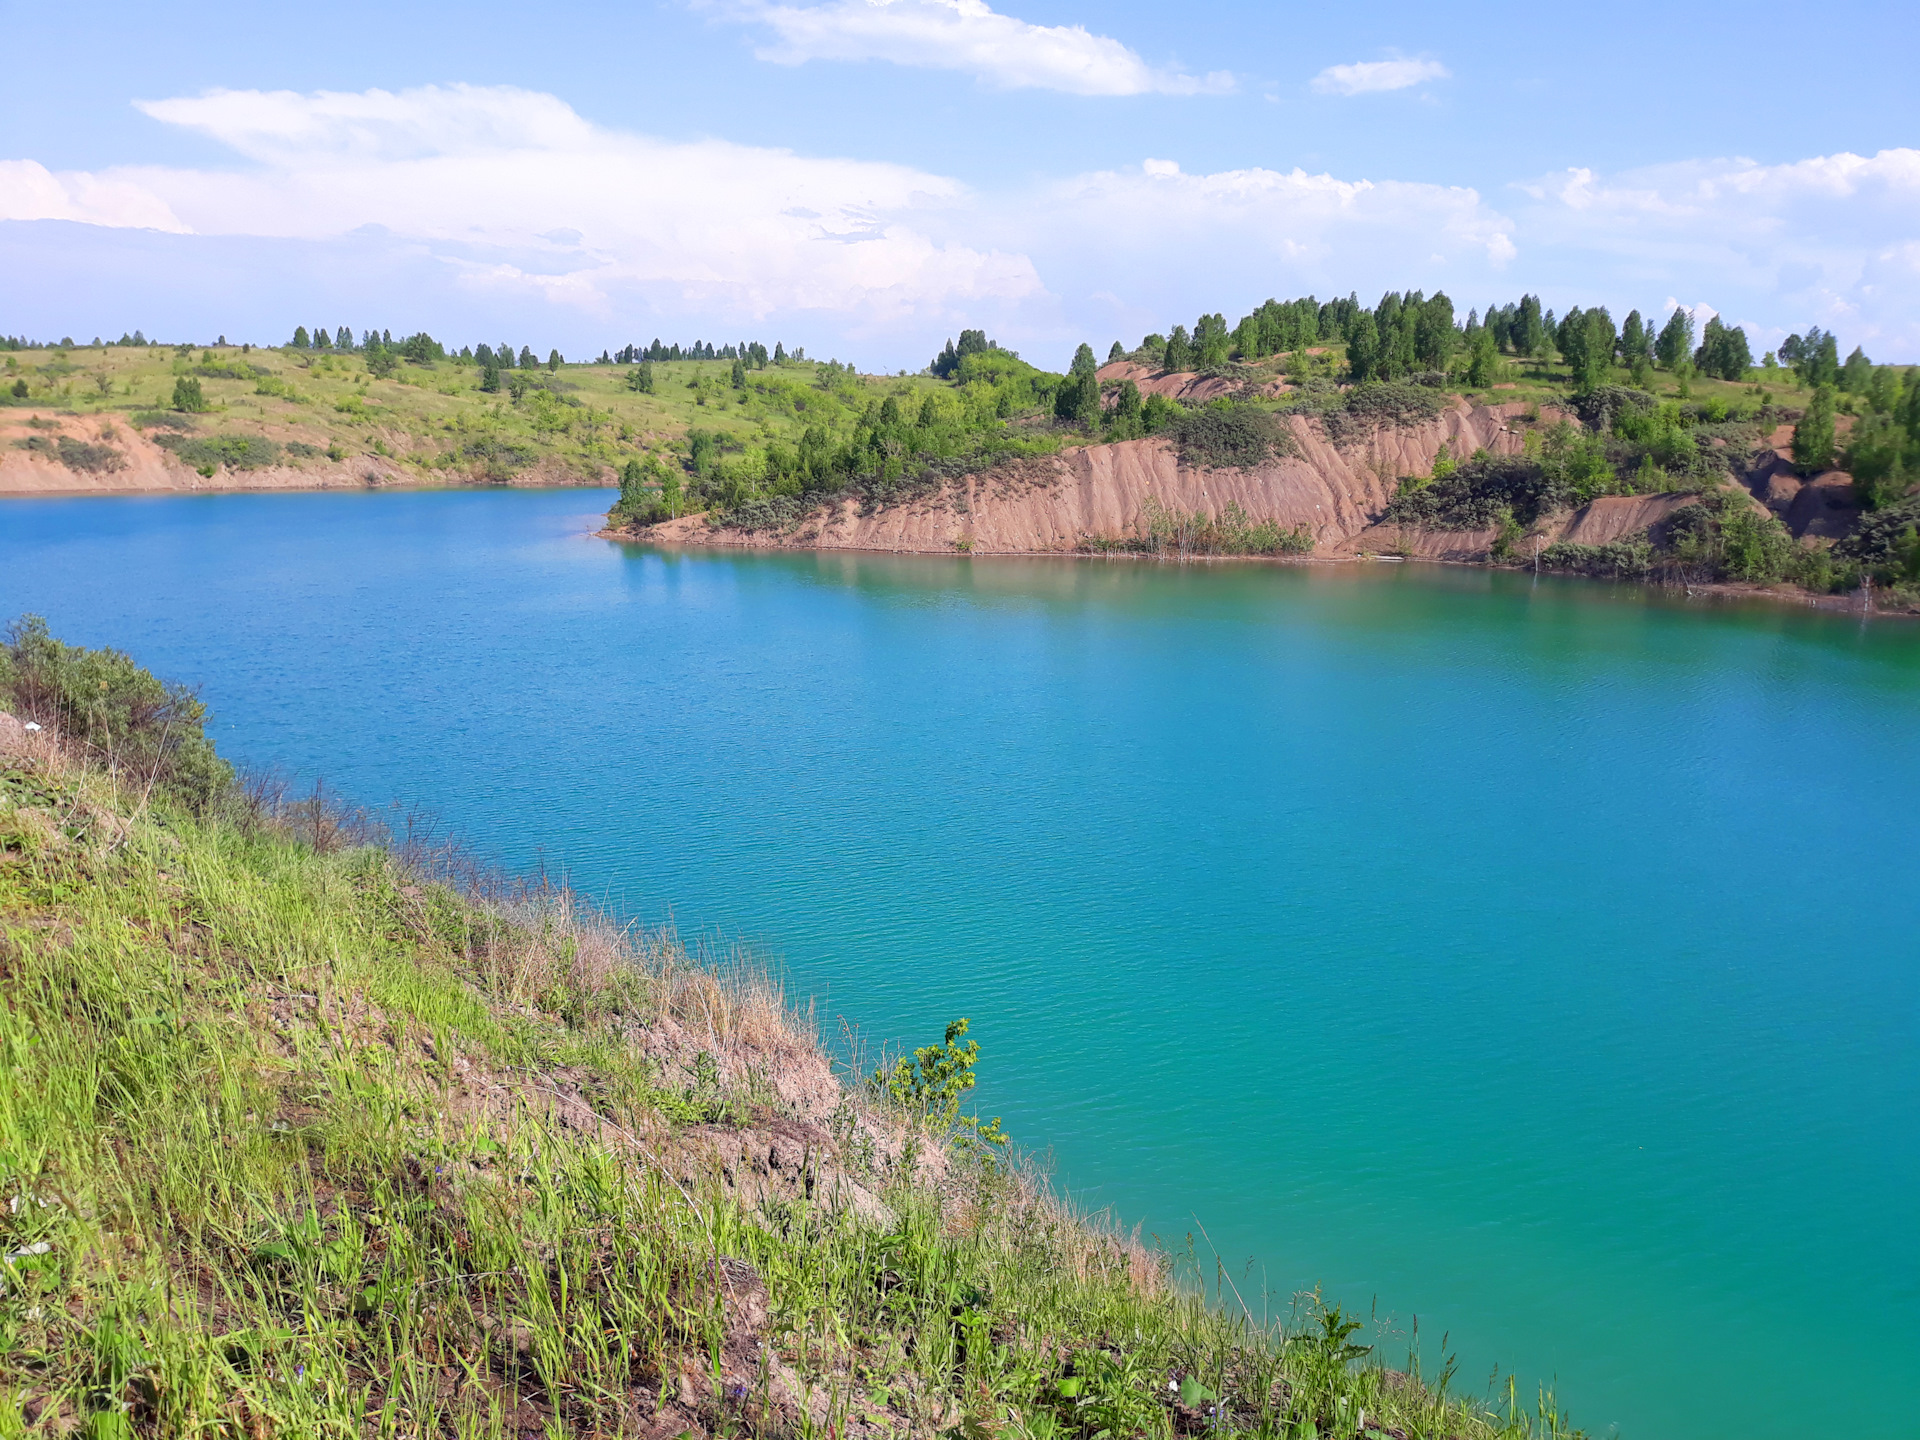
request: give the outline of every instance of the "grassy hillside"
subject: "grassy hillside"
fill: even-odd
[[[651,394],[634,389],[639,365],[581,364],[507,370],[496,392],[483,391],[483,368],[453,360],[399,361],[388,375],[371,373],[365,354],[245,348],[110,345],[11,353],[0,370],[0,404],[44,413],[115,417],[162,440],[182,460],[206,473],[271,465],[313,465],[369,454],[393,460],[427,483],[495,482],[536,472],[548,480],[610,483],[627,462],[653,454],[684,468],[692,430],[712,435],[716,457],[737,455],[783,438],[793,443],[812,425],[848,432],[860,412],[892,395],[915,405],[931,379],[863,376],[831,363],[791,362],[747,371],[743,387],[734,387],[732,361],[676,361],[651,364]],[[176,386],[195,381],[206,409],[195,414],[175,407]]]
[[[454,883],[448,867],[328,808],[234,788],[204,745],[193,701],[110,653],[71,651],[31,627],[0,652],[0,704],[42,718],[38,733],[0,725],[0,1436],[774,1435],[1094,1440],[1203,1434],[1285,1437],[1571,1435],[1550,1405],[1462,1401],[1385,1363],[1341,1313],[1305,1299],[1285,1327],[1265,1324],[1263,1300],[1175,1284],[1165,1258],[1069,1215],[957,1112],[977,1055],[953,1033],[883,1085],[836,1080],[809,1030],[764,982],[698,965],[666,934],[616,930],[555,892]]]

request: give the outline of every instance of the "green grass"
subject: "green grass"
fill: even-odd
[[[632,366],[585,364],[505,372],[505,379],[528,382],[523,394],[482,392],[479,367],[444,360],[425,364],[403,362],[386,378],[371,375],[359,354],[267,349],[108,346],[9,353],[0,372],[0,423],[28,410],[118,419],[156,435],[178,426],[172,446],[191,466],[236,469],[276,463],[310,467],[370,454],[406,467],[422,483],[496,482],[540,469],[547,479],[608,483],[627,459],[683,454],[690,428],[720,435],[723,451],[734,453],[800,435],[811,424],[846,433],[867,404],[895,395],[906,406],[941,386],[931,378],[863,376],[806,360],[749,372],[745,389],[731,387],[731,361],[656,362],[654,394],[640,394],[626,383]],[[209,410],[189,415],[172,411],[175,382],[198,378]],[[9,387],[24,378],[28,397],[14,400]]]
[[[617,931],[550,892],[456,892],[372,844],[350,844],[322,807],[267,809],[232,794],[199,818],[127,795],[90,762],[47,749],[0,761],[0,1275],[0,1435],[178,1436],[905,1435],[1042,1440],[1171,1435],[1506,1437],[1573,1434],[1546,1399],[1529,1411],[1510,1395],[1476,1403],[1388,1366],[1310,1298],[1281,1327],[1242,1303],[1232,1284],[1174,1284],[1167,1258],[1072,1214],[999,1154],[861,1084],[797,1100],[786,1078],[829,1073],[810,1035],[763,985],[696,965],[668,935]]]

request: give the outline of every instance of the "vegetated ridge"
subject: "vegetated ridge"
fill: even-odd
[[[302,329],[286,347],[159,345],[136,333],[113,343],[24,347],[17,339],[0,342],[0,494],[477,485],[608,485],[638,461],[705,472],[711,459],[802,437],[811,426],[844,427],[880,394],[878,381],[839,363],[752,342],[629,347],[582,365],[502,344],[449,349],[423,333],[396,340],[369,330],[357,342],[343,326],[335,338]]]
[[[1006,393],[1009,360],[976,330],[929,367],[952,394],[870,407],[851,438],[784,466],[738,467],[721,481],[634,471],[609,517],[609,532],[665,543],[983,553],[1048,552],[1421,558],[1830,596],[1893,610],[1920,610],[1920,369],[1873,365],[1857,349],[1842,365],[1832,337],[1816,329],[1754,365],[1744,332],[1711,321],[1697,346],[1689,313],[1677,309],[1657,333],[1635,311],[1617,331],[1606,310],[1574,311],[1557,320],[1532,297],[1457,321],[1447,297],[1390,294],[1371,312],[1352,301],[1269,303],[1230,329],[1218,314],[1127,351],[1116,342],[1103,366],[1084,344],[1067,376],[1021,375],[1021,394]],[[949,414],[971,429],[976,464],[940,425]],[[990,443],[1018,433],[1026,453],[996,456]]]
[[[615,927],[565,891],[492,881],[420,827],[240,783],[205,738],[201,703],[114,651],[67,648],[29,618],[0,647],[0,1405],[0,1434],[141,1437],[365,1436],[926,1437],[1019,1440],[1573,1436],[1549,1398],[1464,1400],[1387,1359],[1340,1310],[1305,1296],[1285,1327],[1260,1322],[1229,1283],[1210,1297],[1136,1240],[1075,1215],[1008,1152],[998,1126],[961,1113],[982,1052],[959,1020],[937,1041],[866,1076],[841,1076],[765,974],[691,956],[670,931]]]

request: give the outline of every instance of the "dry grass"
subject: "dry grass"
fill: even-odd
[[[0,1294],[0,1436],[330,1437],[603,1435],[898,1440],[960,1429],[964,1440],[1171,1440],[1176,1433],[1261,1436],[1519,1438],[1570,1433],[1556,1416],[1457,1402],[1304,1334],[1281,1333],[1178,1284],[1164,1254],[1059,1198],[1040,1169],[944,1142],[920,1117],[834,1075],[806,1013],[750,955],[686,947],[671,931],[619,926],[562,886],[490,880],[431,830],[258,795],[223,818],[141,813],[110,777],[47,745],[0,759],[1,836],[0,861],[0,1194],[6,1272]],[[1175,1402],[1185,1376],[1220,1398],[1218,1416]],[[117,839],[90,817],[118,816]]]

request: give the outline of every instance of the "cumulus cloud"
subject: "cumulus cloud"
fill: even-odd
[[[1083,26],[1043,26],[995,12],[982,0],[839,0],[813,5],[748,2],[730,7],[727,17],[769,28],[778,40],[755,51],[760,59],[795,65],[818,59],[848,61],[879,60],[910,66],[961,71],[1003,88],[1040,88],[1087,96],[1223,93],[1233,89],[1232,75],[1220,71],[1201,77],[1150,66],[1137,53],[1116,39],[1091,33]]]
[[[224,91],[142,105],[156,119],[196,129],[258,163],[245,170],[127,167],[95,175],[53,175],[29,161],[0,171],[0,216],[307,240],[341,236],[370,225],[429,244],[476,289],[524,289],[601,314],[634,292],[743,321],[780,310],[858,313],[873,322],[1033,294],[1040,283],[1026,258],[933,241],[920,219],[961,202],[964,188],[950,179],[898,165],[808,156],[714,140],[677,143],[596,128],[555,98],[506,87],[453,86],[358,94]]]
[[[1347,96],[1401,90],[1432,80],[1449,78],[1450,72],[1438,61],[1427,59],[1390,59],[1390,60],[1334,65],[1323,70],[1311,81],[1311,88],[1317,93]]]
[[[1348,180],[1324,173],[1258,167],[1189,174],[1174,160],[1149,158],[1138,167],[1098,172],[1046,183],[1005,203],[986,221],[996,245],[1019,245],[1059,293],[1065,310],[1129,336],[1176,322],[1190,324],[1199,310],[1250,308],[1264,298],[1314,292],[1325,298],[1354,288],[1422,286],[1460,293],[1496,283],[1516,253],[1510,223],[1471,188],[1393,181]]]
[[[1700,161],[1617,174],[1572,169],[1526,182],[1496,203],[1474,188],[1260,167],[1191,174],[1172,158],[982,192],[917,168],[709,140],[669,141],[592,124],[550,94],[461,85],[358,93],[221,92],[144,103],[147,115],[216,140],[239,158],[223,165],[54,171],[30,159],[0,161],[1,264],[42,275],[65,254],[93,256],[68,282],[23,291],[14,322],[57,332],[132,327],[117,315],[163,291],[180,314],[215,315],[234,334],[241,294],[270,332],[315,318],[310,296],[332,294],[419,325],[480,325],[488,315],[546,316],[563,346],[614,344],[646,330],[772,334],[914,365],[941,336],[975,324],[1057,362],[1089,331],[1128,337],[1209,311],[1249,308],[1268,295],[1445,288],[1463,307],[1537,290],[1549,301],[1657,311],[1664,296],[1747,326],[1759,349],[1815,322],[1864,343],[1877,360],[1920,357],[1920,152],[1902,149],[1765,166],[1743,160]],[[71,314],[77,295],[111,292],[96,323]]]
[[[32,160],[0,161],[0,220],[64,220],[111,227],[135,227],[182,233],[187,229],[163,201],[141,186],[112,177],[103,177],[85,172],[66,172],[56,175]]]
[[[1722,317],[1772,337],[1815,323],[1912,355],[1920,351],[1920,266],[1913,237],[1920,232],[1920,149],[1887,149],[1867,157],[1846,152],[1768,166],[1742,158],[1698,160],[1634,170],[1608,176],[1578,167],[1521,184],[1520,225],[1531,241],[1558,256],[1560,269],[1647,277],[1671,295],[1675,282],[1716,294]]]

